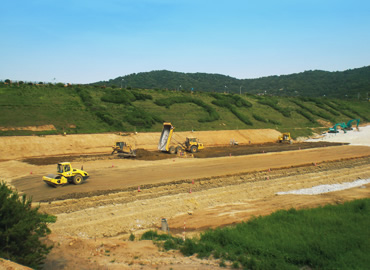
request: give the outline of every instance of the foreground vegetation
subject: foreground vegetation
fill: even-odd
[[[314,132],[320,132],[337,123],[359,118],[362,122],[369,122],[370,114],[370,107],[368,102],[364,101],[306,97],[280,97],[267,95],[235,94],[228,94],[209,92],[173,91],[161,89],[123,89],[112,87],[103,87],[84,85],[43,84],[33,85],[18,83],[0,83],[0,129],[0,135],[27,135],[60,134],[64,132],[71,134],[85,133],[151,131],[161,131],[163,121],[171,121],[178,131],[195,130],[223,130],[260,128],[272,128],[283,132],[287,131],[291,132],[293,137],[306,136]],[[41,131],[9,130],[5,128],[54,125],[55,130]]]
[[[44,260],[52,247],[44,244],[42,240],[45,236],[51,232],[47,225],[56,221],[56,217],[38,212],[38,208],[32,208],[32,200],[24,195],[20,197],[18,193],[12,190],[2,181],[0,184],[0,258],[4,258],[35,269],[41,268]]]
[[[224,267],[227,260],[235,268],[243,267],[245,269],[299,269],[304,266],[313,269],[367,269],[370,264],[370,232],[369,228],[370,220],[370,199],[364,199],[345,203],[340,205],[330,205],[314,209],[302,210],[291,209],[287,211],[281,210],[265,217],[258,217],[236,226],[209,230],[201,234],[199,238],[188,239],[184,240],[167,235],[161,235],[154,231],[149,231],[143,235],[142,239],[151,239],[162,245],[164,249],[180,249],[184,255],[189,256],[196,254],[201,258],[213,257],[220,260],[220,265]]]

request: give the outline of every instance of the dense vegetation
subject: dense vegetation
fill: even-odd
[[[96,85],[102,86],[102,85],[118,87],[122,85],[133,88],[152,89],[163,89],[176,90],[217,92],[263,94],[282,96],[328,97],[344,99],[359,99],[363,100],[369,98],[368,94],[370,91],[370,66],[339,72],[330,72],[317,70],[287,75],[263,77],[255,79],[238,79],[228,76],[217,74],[195,73],[187,73],[173,72],[165,70],[138,73],[112,79],[108,81],[104,81],[93,83]]]
[[[47,223],[55,222],[56,218],[48,215],[39,213],[37,208],[32,208],[31,203],[33,202],[24,195],[20,198],[18,193],[11,190],[3,181],[0,185],[0,258],[4,258],[36,269],[40,268],[47,254],[48,254],[52,247],[48,247],[39,240],[51,232],[47,227]]]
[[[0,128],[9,128],[31,126],[54,125],[57,130],[41,131],[37,132],[17,130],[0,130],[0,135],[15,135],[75,133],[127,132],[140,131],[161,131],[163,121],[171,121],[178,131],[191,130],[224,130],[258,128],[273,128],[282,131],[290,131],[294,137],[311,134],[313,128],[318,132],[338,122],[346,122],[351,119],[359,119],[363,122],[369,122],[370,110],[369,103],[365,101],[332,99],[325,97],[283,97],[266,95],[238,94],[229,94],[210,92],[175,91],[160,89],[125,89],[84,85],[43,84],[39,85],[20,84],[16,83],[10,84],[0,83]],[[328,123],[325,128],[322,123]]]
[[[196,254],[201,258],[212,257],[220,260],[220,265],[224,266],[226,261],[230,262],[234,268],[253,269],[302,269],[302,267],[309,269],[367,269],[370,264],[370,241],[370,231],[368,227],[370,223],[370,199],[364,199],[337,205],[330,205],[314,209],[298,210],[293,209],[278,211],[266,217],[258,217],[232,227],[220,228],[206,231],[197,238],[183,240],[166,235],[161,235],[154,231],[149,231],[143,235],[143,239],[151,239],[162,245],[164,249],[180,249],[184,255],[189,256]]]

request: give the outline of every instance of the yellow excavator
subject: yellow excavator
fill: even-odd
[[[42,178],[45,183],[53,187],[56,187],[64,185],[70,183],[72,183],[76,185],[82,184],[82,182],[88,178],[89,174],[85,171],[77,169],[72,168],[71,163],[69,162],[61,162],[63,163],[58,163],[57,168],[57,174],[50,174]]]
[[[173,138],[174,126],[169,122],[164,122],[163,125],[163,129],[160,138],[158,146],[158,150],[172,154],[179,153],[183,151],[187,151],[192,153],[196,153],[199,150],[205,149],[203,143],[200,143],[198,139],[195,137],[186,137],[186,139],[184,143],[179,142],[174,139],[178,144],[176,145],[171,145],[171,139]]]

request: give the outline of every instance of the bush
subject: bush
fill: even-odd
[[[320,111],[316,111],[306,106],[297,100],[291,100],[291,101],[304,110],[305,110],[312,114],[320,117],[324,119],[328,120],[333,123],[335,123],[335,121],[332,117],[325,113]],[[313,121],[311,120],[310,120],[311,122]]]
[[[268,123],[269,121],[261,116],[258,115],[253,113],[252,115],[255,120],[265,123]]]
[[[218,102],[214,103],[215,105],[216,103],[221,104],[217,106],[226,107],[225,104],[235,105],[237,107],[245,107],[249,108],[252,107],[252,103],[251,103],[245,99],[242,98],[238,95],[228,95],[216,93],[211,93],[210,95],[216,99],[217,101]],[[220,105],[223,104],[225,105]]]
[[[46,256],[50,251],[52,247],[47,246],[40,241],[40,239],[50,233],[47,223],[55,222],[56,218],[45,214],[38,213],[39,207],[33,209],[31,205],[32,201],[24,195],[19,197],[18,193],[9,189],[3,181],[0,185],[0,257],[34,268],[40,268]]]
[[[238,111],[237,111],[235,107],[231,106],[230,109],[230,111],[244,123],[248,125],[252,126],[253,124],[247,116],[243,115]]]
[[[317,123],[313,116],[305,111],[300,109],[297,109],[296,112],[300,114],[312,123],[316,124]]]
[[[291,110],[288,108],[283,108],[277,105],[277,102],[274,101],[270,99],[264,99],[262,98],[257,102],[263,105],[266,105],[272,108],[280,113],[284,116],[288,118],[292,117],[291,116]]]
[[[268,121],[273,124],[276,125],[281,125],[281,122],[277,121],[278,120],[269,119]]]
[[[127,105],[136,100],[135,96],[130,92],[125,90],[107,90],[103,96],[101,97],[101,101],[112,103],[120,104],[124,104]]]
[[[132,110],[127,115],[126,121],[132,125],[138,127],[139,127],[147,129],[151,128],[153,124],[158,123],[162,123],[163,121],[161,118],[153,114],[149,113],[148,113],[142,109],[134,106],[132,106]]]
[[[151,230],[150,230],[146,232],[141,236],[141,238],[139,239],[144,240],[153,240],[157,238],[158,238],[159,235],[158,235],[157,231]]]
[[[249,119],[249,118],[244,115],[243,115],[237,110],[235,106],[238,106],[236,105],[239,101],[239,103],[242,107],[244,103],[240,100],[244,100],[237,96],[233,96],[237,98],[235,98],[228,96],[214,93],[210,94],[217,99],[211,102],[215,105],[217,106],[226,108],[232,112],[236,117],[244,123],[252,126],[253,124]]]
[[[202,118],[197,121],[202,122],[212,122],[219,119],[220,117],[216,110],[202,101],[198,99],[195,99],[190,97],[186,97],[182,96],[184,97],[172,97],[163,99],[159,99],[153,102],[159,106],[164,106],[168,108],[172,105],[178,103],[193,103],[201,107],[206,111],[209,113],[208,117]]]

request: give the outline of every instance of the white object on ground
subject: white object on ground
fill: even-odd
[[[275,194],[280,195],[294,194],[299,195],[315,195],[325,193],[342,190],[348,189],[364,185],[370,183],[370,179],[361,179],[353,182],[346,182],[341,184],[323,185],[315,186],[311,188],[282,192],[278,192]]]
[[[317,139],[309,139],[305,141],[310,142],[317,142],[322,141],[333,142],[337,142],[348,143],[352,145],[361,145],[370,146],[370,126],[368,125],[369,126],[359,127],[359,131],[357,131],[355,127],[353,130],[352,130],[345,133],[341,130],[339,130],[339,133],[328,133],[321,138]]]

